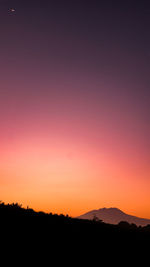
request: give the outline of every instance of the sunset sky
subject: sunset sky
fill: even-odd
[[[24,207],[29,206],[37,210],[66,214],[77,216],[92,209],[96,209],[104,207],[117,207],[128,213],[138,216],[150,218],[150,2],[145,0],[141,1],[128,0],[124,1],[109,0],[95,1],[74,0],[70,1],[22,0],[0,0],[0,200],[7,202],[17,202],[22,203]]]

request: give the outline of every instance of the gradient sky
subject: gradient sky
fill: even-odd
[[[0,0],[0,199],[6,202],[18,202],[38,210],[68,214],[72,216],[76,216],[92,209],[114,206],[134,215],[150,218],[150,72],[150,1],[117,1],[113,0],[97,1],[81,1],[9,0]],[[11,8],[15,8],[15,12],[11,12]]]

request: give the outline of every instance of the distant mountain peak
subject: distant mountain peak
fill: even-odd
[[[97,210],[93,210],[86,213],[78,217],[78,218],[83,219],[87,219],[92,220],[95,216],[106,223],[114,224],[118,224],[121,221],[125,221],[129,223],[133,223],[139,226],[139,225],[144,226],[148,224],[150,224],[150,219],[146,219],[137,217],[135,216],[129,215],[125,213],[121,210],[115,207],[112,207],[108,208],[104,207]]]
[[[114,207],[106,208],[105,207],[98,210],[100,211],[103,212],[101,211],[108,213],[122,214],[126,214],[121,210],[119,209]]]
[[[117,212],[125,213],[123,211],[115,207],[111,207],[109,208],[103,207],[105,208],[101,208],[98,210],[109,211],[119,211]]]

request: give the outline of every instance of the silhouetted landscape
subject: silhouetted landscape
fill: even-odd
[[[142,227],[132,223],[130,225],[127,221],[122,221],[116,225],[104,223],[104,222],[95,216],[93,220],[74,218],[69,217],[68,215],[64,216],[63,214],[59,215],[50,213],[37,212],[30,208],[24,208],[17,203],[7,204],[1,202],[0,207],[0,221],[2,226],[3,224],[3,229],[7,229],[7,234],[14,235],[14,237],[25,238],[29,235],[31,235],[30,238],[37,236],[41,237],[48,236],[45,238],[53,237],[53,236],[61,238],[64,236],[70,240],[78,239],[83,241],[87,238],[90,240],[96,236],[97,240],[99,238],[104,241],[108,241],[108,237],[110,243],[118,240],[127,241],[128,239],[133,242],[136,240],[149,240],[150,236],[150,225]]]
[[[101,262],[105,259],[105,263],[112,262],[120,262],[120,256],[125,257],[124,262],[131,258],[135,261],[137,258],[137,252],[138,256],[142,257],[142,252],[146,256],[149,250],[150,230],[150,225],[142,227],[123,221],[116,225],[104,223],[103,221],[94,216],[92,220],[73,218],[67,216],[41,212],[37,212],[30,208],[24,208],[17,203],[7,204],[0,202],[0,216],[1,238],[1,244],[3,244],[3,252],[6,253],[6,257],[9,255],[13,255],[14,259],[19,259],[17,255],[28,262],[31,257],[38,262],[40,257],[43,263],[46,256],[46,261],[50,258],[54,257],[55,262],[65,262],[68,255],[73,258],[77,265],[79,260],[83,262],[89,262],[89,258],[93,262],[97,262],[97,257],[101,256]],[[119,253],[119,258],[115,255]],[[11,257],[9,261],[13,261]]]

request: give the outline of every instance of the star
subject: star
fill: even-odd
[[[16,11],[15,8],[10,8],[9,11],[13,13],[14,12]]]

